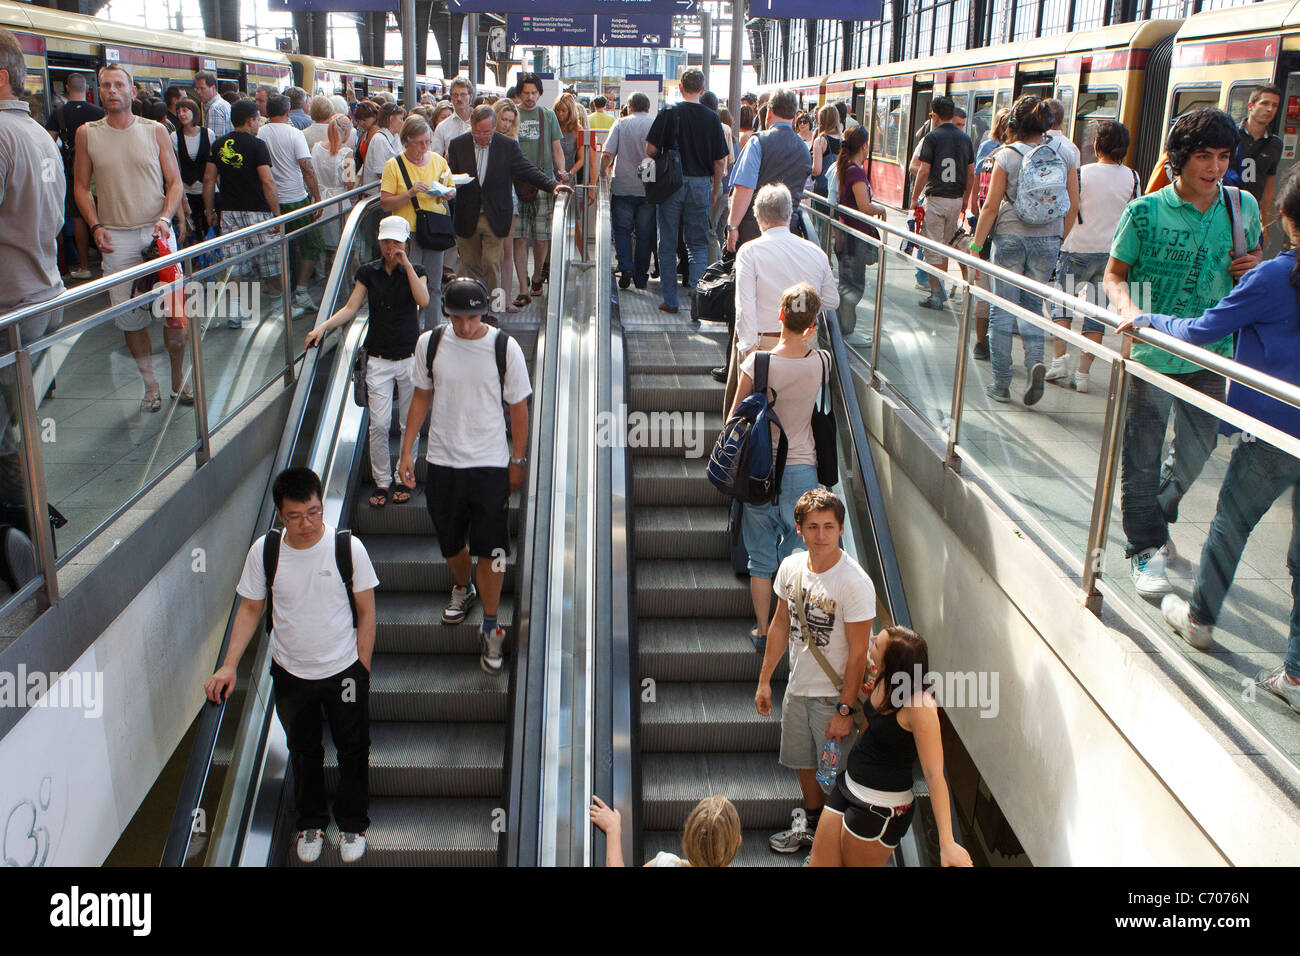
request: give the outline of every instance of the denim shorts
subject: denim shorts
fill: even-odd
[[[802,494],[818,486],[816,466],[808,464],[786,465],[782,475],[781,492],[777,502],[765,505],[744,505],[742,516],[742,527],[748,558],[748,569],[751,576],[772,579],[783,560],[791,554],[801,543],[794,521],[794,507]]]

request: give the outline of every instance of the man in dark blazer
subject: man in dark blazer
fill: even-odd
[[[471,114],[471,132],[452,139],[448,146],[447,158],[452,174],[467,174],[475,178],[457,189],[453,222],[463,271],[480,280],[492,293],[492,312],[504,311],[504,302],[498,309],[496,299],[501,294],[500,273],[503,251],[502,241],[509,231],[513,215],[512,192],[515,179],[534,186],[540,190],[554,193],[571,192],[571,187],[559,184],[526,159],[515,140],[496,132],[496,113],[490,106],[480,105]]]

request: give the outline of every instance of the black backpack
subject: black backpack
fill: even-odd
[[[724,252],[722,259],[708,266],[697,283],[692,304],[692,318],[705,321],[724,322],[730,327],[735,323],[735,264],[734,255]]]
[[[352,617],[352,625],[356,629],[358,621],[356,601],[353,592],[353,568],[351,548],[351,533],[347,530],[335,530],[335,563],[346,590]],[[282,536],[282,532],[272,530],[266,534],[263,544],[263,564],[267,590],[266,605],[266,629],[268,634],[272,631],[273,585],[278,565]]]

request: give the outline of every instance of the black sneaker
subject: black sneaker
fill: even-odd
[[[987,338],[977,341],[974,346],[972,354],[976,360],[985,361],[990,361],[990,352],[988,339]]]
[[[632,283],[632,276],[630,272],[624,271],[619,274],[618,285],[620,289],[625,290],[629,288]]]
[[[727,368],[723,367],[711,369],[710,374],[715,381],[721,384],[725,384],[727,377]]]

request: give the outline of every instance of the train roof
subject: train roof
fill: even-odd
[[[1266,32],[1300,27],[1300,4],[1292,0],[1273,0],[1273,2],[1254,3],[1245,8],[1234,8],[1197,13],[1187,19],[1177,34],[1177,41],[1211,39],[1233,34]]]
[[[254,46],[215,39],[195,37],[182,33],[129,26],[105,20],[33,5],[0,0],[0,25],[44,35],[60,35],[97,43],[117,43],[154,49],[164,42],[171,51],[208,57],[260,62],[288,66],[289,59],[280,52]]]
[[[387,79],[397,78],[401,79],[402,73],[383,67],[371,66],[363,64],[335,60],[295,53],[289,55],[288,59],[305,62],[309,61],[314,64],[315,68],[328,71],[383,77]]]

